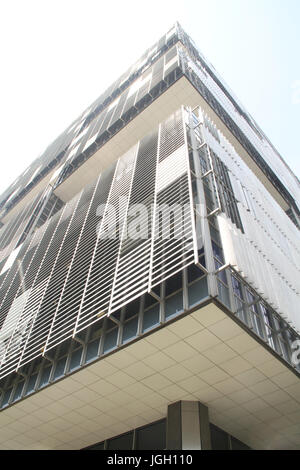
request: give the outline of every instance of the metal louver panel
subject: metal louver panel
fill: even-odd
[[[97,240],[97,225],[99,222],[97,215],[97,206],[104,203],[107,199],[113,175],[114,168],[109,171],[102,174],[83,196],[86,200],[88,205],[85,218],[83,222],[81,230],[79,234],[73,256],[70,262],[65,282],[58,301],[57,306],[50,329],[45,349],[46,351],[50,349],[73,335],[76,321],[83,295],[86,280],[89,270],[94,248]]]
[[[41,308],[49,286],[52,280],[57,263],[59,258],[71,223],[81,194],[79,194],[66,205],[63,210],[57,226],[55,230],[35,279],[35,285],[42,283],[47,279],[41,296],[36,315],[34,317],[32,326],[25,345],[23,353],[20,359],[19,366],[20,367],[34,358],[39,356],[44,349],[49,329],[49,318],[47,315],[47,309]],[[25,308],[25,312],[28,307],[28,303],[30,303],[30,296]]]
[[[29,222],[41,198],[41,192],[33,200],[29,202],[21,212],[14,216],[12,218],[0,231],[0,262],[10,255],[10,254],[17,245]]]
[[[3,365],[4,361],[3,361],[6,350],[6,347],[9,343],[12,335],[14,331],[19,318],[28,297],[31,291],[29,290],[18,297],[14,301],[6,317],[1,329],[0,334],[0,364]]]
[[[27,290],[25,280],[27,271],[33,260],[35,255],[35,248],[40,242],[44,234],[47,224],[45,226],[35,232],[30,240],[25,241],[21,247],[16,260],[13,265],[9,270],[1,289],[2,296],[0,306],[1,311],[0,318],[0,329],[5,319],[6,315],[17,296],[22,294]]]
[[[98,229],[99,231],[96,245],[94,250],[79,312],[75,328],[75,332],[80,331],[108,312],[113,285],[116,267],[119,254],[120,242],[120,236],[123,232],[128,203],[136,159],[138,144],[131,149],[118,161],[102,220]],[[114,230],[118,227],[115,234],[110,233],[110,228]],[[124,206],[120,208],[120,201],[124,200]]]
[[[0,351],[2,362],[1,377],[21,368],[34,359],[43,356],[69,338],[74,337],[104,316],[115,312],[144,293],[151,292],[155,286],[197,260],[197,248],[191,178],[186,132],[182,108],[140,141],[119,159],[117,163],[101,175],[54,215],[49,214],[49,219],[23,242],[17,261],[9,271],[12,275],[8,286],[7,295],[3,297],[2,323],[6,321],[0,333],[2,340]],[[168,210],[166,219],[163,211],[166,206]]]
[[[20,360],[20,354],[24,349],[35,317],[38,311],[39,303],[47,282],[47,278],[44,281],[34,288],[26,292],[25,305],[18,302],[20,310],[18,314],[18,321],[11,337],[1,364],[1,376],[3,377],[19,367]]]
[[[23,258],[18,264],[18,268],[9,292],[8,300],[6,299],[7,305],[3,304],[1,310],[2,311],[1,318],[6,320],[10,314],[7,312],[11,304],[13,309],[17,304],[19,307],[17,314],[18,320],[11,332],[10,337],[6,339],[5,352],[2,356],[1,371],[1,378],[17,368],[18,362],[28,336],[31,324],[25,330],[19,327],[19,322],[22,326],[24,319],[32,319],[34,314],[36,314],[36,301],[37,295],[41,290],[43,283],[35,288],[33,286],[35,276],[40,266],[40,262],[42,258],[45,248],[53,235],[57,222],[57,216],[55,221],[51,224],[47,223],[34,234],[30,242],[27,250]],[[19,297],[26,300],[25,304],[19,301]],[[31,292],[30,303],[27,302]]]
[[[155,131],[141,140],[138,152],[127,214],[126,233],[122,238],[110,307],[111,312],[116,310],[126,303],[141,295],[148,290],[151,247],[152,221],[152,208],[154,201],[154,196],[156,176],[158,141],[158,131]]]
[[[153,287],[195,261],[196,245],[195,221],[193,211],[189,162],[187,148],[185,130],[183,122],[182,110],[179,110],[162,124],[159,151],[155,207],[152,254],[152,268],[150,274],[150,283],[149,290]]]

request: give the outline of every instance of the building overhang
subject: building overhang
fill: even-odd
[[[112,137],[96,152],[55,189],[55,194],[65,202],[69,201],[73,197],[87,184],[94,179],[101,172],[107,168],[153,128],[177,110],[181,105],[193,107],[200,106],[216,125],[233,146],[236,151],[267,189],[284,211],[289,210],[289,205],[279,192],[223,122],[186,77],[182,76],[141,112],[129,123]],[[57,169],[55,169],[45,177],[9,211],[3,216],[2,220],[5,224],[11,217],[22,209],[31,199],[48,185]]]
[[[272,184],[263,172],[218,116],[186,77],[182,76],[141,112],[135,116],[135,118],[113,136],[96,152],[77,169],[64,181],[56,187],[55,194],[65,202],[69,200],[88,183],[94,179],[101,172],[110,166],[139,140],[148,133],[156,126],[177,110],[182,105],[192,107],[200,106],[211,119],[233,146],[236,151],[272,195],[279,205],[286,211],[289,207],[285,200]]]
[[[208,406],[210,421],[255,449],[300,449],[299,427],[300,419],[300,384],[297,375],[261,344],[213,301],[201,308],[131,343],[9,407],[0,412],[0,449],[79,449],[167,416],[167,405],[178,400],[199,401]]]

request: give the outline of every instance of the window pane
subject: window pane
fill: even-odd
[[[180,289],[182,289],[182,274],[180,271],[179,273],[172,277],[166,280],[165,295],[167,296]]]
[[[104,346],[104,353],[112,349],[116,346],[118,333],[118,328],[115,328],[115,329],[108,332],[105,337]]]
[[[123,338],[122,342],[124,343],[135,337],[137,335],[138,317],[133,318],[133,319],[126,322],[123,327]]]
[[[12,388],[9,388],[11,389],[5,391],[3,399],[1,405],[1,407],[3,407],[7,405],[9,401],[12,390]]]
[[[14,395],[14,399],[13,400],[15,401],[19,399],[21,397],[23,388],[24,386],[24,381],[23,381],[18,384]]]
[[[34,389],[36,381],[38,374],[35,374],[33,375],[29,378],[26,394],[28,394],[34,391]]]
[[[194,264],[193,264],[189,266],[188,266],[187,270],[188,274],[188,283],[190,283],[195,280],[201,277],[205,274],[199,267]]]
[[[199,303],[203,298],[207,297],[208,293],[207,282],[207,278],[205,277],[189,286],[188,288],[189,306],[193,306],[195,304]]]
[[[87,345],[86,362],[88,362],[96,358],[98,354],[98,351],[100,339],[96,339],[98,340],[93,341]]]
[[[157,303],[157,301],[153,296],[149,294],[145,294],[144,307],[145,308],[149,307],[156,303]]]
[[[166,299],[165,304],[165,315],[166,319],[170,317],[171,315],[175,315],[181,313],[183,310],[183,301],[182,292],[179,292],[173,296]]]
[[[219,294],[221,301],[229,308],[230,308],[230,304],[229,291],[227,287],[225,286],[220,282],[218,282],[218,286]]]
[[[232,450],[252,450],[247,445],[235,438],[231,436],[231,444]]]
[[[47,367],[43,370],[41,379],[39,387],[41,388],[49,383],[49,379],[51,370],[51,366],[49,367]]]
[[[212,451],[213,450],[229,450],[229,442],[227,433],[226,433],[217,427],[210,423]]]
[[[166,445],[166,420],[161,421],[137,430],[137,450],[161,450],[165,449]]]
[[[125,318],[126,320],[135,315],[139,312],[140,304],[140,299],[137,299],[133,301],[126,306]]]
[[[150,328],[159,323],[159,303],[152,308],[144,312],[143,321],[143,331],[145,331]]]
[[[82,353],[82,348],[80,348],[72,353],[70,364],[70,371],[71,371],[79,367],[80,365]]]
[[[108,443],[108,450],[131,450],[133,445],[133,431],[129,433],[125,434],[109,440]]]
[[[95,444],[94,446],[87,448],[89,449],[83,449],[86,450],[104,450],[104,442],[101,443],[97,444]]]
[[[56,365],[56,366],[53,378],[54,378],[54,380],[62,376],[63,376],[66,362],[66,355],[65,357],[59,360],[58,361]]]

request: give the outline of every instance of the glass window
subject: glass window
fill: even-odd
[[[247,289],[246,288],[247,299],[249,304],[252,304],[255,300],[255,298],[253,294]]]
[[[252,324],[252,326],[257,335],[258,335],[263,338],[264,338],[264,330],[262,324],[263,324],[262,319],[260,315],[259,305],[257,302],[257,300],[253,294],[247,289],[246,289],[248,301],[250,304],[249,308],[249,312],[251,316]]]
[[[24,385],[24,381],[20,381],[22,382],[19,382],[16,388],[13,401],[15,401],[22,397],[22,392]]]
[[[190,283],[197,279],[201,277],[205,274],[199,267],[194,264],[193,264],[189,266],[188,266],[187,270],[188,276],[188,283]]]
[[[219,246],[213,241],[212,242],[212,247],[214,256],[217,260],[223,264],[224,263],[223,254],[222,248]]]
[[[198,303],[203,299],[208,296],[208,293],[207,278],[205,277],[194,283],[188,287],[189,306],[191,307],[192,306]]]
[[[228,434],[216,426],[212,424],[210,424],[212,450],[229,450],[229,438]]]
[[[66,362],[66,356],[57,361],[53,378],[54,378],[54,380],[62,376],[63,376]]]
[[[101,339],[96,339],[87,345],[86,360],[86,362],[88,362],[94,359],[98,356],[98,351],[100,340]]]
[[[144,308],[150,307],[151,306],[156,303],[157,303],[157,300],[154,298],[155,297],[149,294],[145,294],[144,301]]]
[[[211,223],[210,225],[210,232],[212,240],[213,240],[219,245],[221,245],[221,239],[219,233],[219,232]]]
[[[71,340],[67,340],[61,344],[59,354],[61,356],[68,352],[71,342]]]
[[[151,328],[159,323],[159,313],[160,307],[159,309],[159,304],[156,304],[155,306],[145,311],[143,317],[143,332]]]
[[[97,444],[96,444],[86,449],[83,450],[104,450],[104,442],[102,442]]]
[[[228,287],[219,281],[218,282],[218,287],[220,300],[230,309],[231,308],[230,303],[229,291]]]
[[[248,325],[248,311],[244,303],[236,297],[235,298],[236,312],[236,316],[244,323],[247,325]]]
[[[27,389],[26,391],[26,395],[32,393],[34,391],[37,378],[38,374],[36,373],[32,375],[31,375],[28,381]]]
[[[241,284],[233,275],[232,278],[232,285],[234,294],[240,299],[243,299],[242,288],[241,289]]]
[[[48,366],[43,369],[41,378],[39,388],[43,387],[49,383],[49,379],[51,370],[51,366]]]
[[[166,448],[166,420],[163,420],[144,427],[137,430],[137,442],[136,446],[138,450],[162,450]]]
[[[167,296],[180,289],[182,289],[182,272],[179,272],[179,273],[166,280],[165,285],[165,295]]]
[[[177,315],[183,311],[183,299],[182,292],[178,292],[178,293],[166,299],[165,304],[165,315],[166,319],[173,315]]]
[[[136,317],[126,322],[123,327],[123,337],[122,341],[123,343],[130,340],[130,339],[134,338],[137,334],[138,321],[138,317]]]
[[[133,301],[126,306],[125,318],[128,319],[133,316],[137,314],[139,312],[140,304],[140,299],[137,299]]]
[[[257,309],[257,305],[255,305],[251,307],[253,314],[253,327],[255,331],[260,337],[264,339],[264,330],[262,324],[261,318],[259,316]]]
[[[264,326],[265,324],[267,338],[270,345],[274,350],[276,350],[275,341],[276,334],[273,328],[272,317],[272,316],[268,308],[261,302],[259,303],[261,311],[264,321]]]
[[[3,399],[1,405],[1,407],[6,407],[4,406],[8,405],[9,400],[11,395],[12,389],[12,388],[9,389],[4,392],[4,394]]]
[[[290,361],[290,353],[289,348],[286,341],[282,338],[282,335],[278,335],[278,337],[282,353],[283,357],[288,361]]]
[[[133,446],[133,432],[129,432],[120,436],[118,436],[108,441],[108,447],[107,445],[108,450],[131,450]]]
[[[250,447],[249,447],[245,444],[232,436],[231,437],[231,449],[234,450],[251,450]]]
[[[106,333],[104,343],[104,350],[103,348],[104,353],[109,351],[115,347],[116,347],[117,341],[118,332],[118,328],[115,328]]]
[[[90,336],[89,340],[91,341],[95,339],[100,337],[102,333],[103,329],[103,322],[94,324],[91,329]],[[115,313],[114,316],[116,317]]]
[[[228,285],[226,273],[226,270],[224,269],[220,271],[217,275],[218,278],[223,284]],[[216,267],[218,270],[217,266]]]
[[[80,348],[76,350],[72,353],[70,364],[70,369],[68,370],[72,371],[80,366],[81,359],[82,353],[82,348]]]

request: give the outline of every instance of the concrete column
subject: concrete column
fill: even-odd
[[[206,406],[199,402],[195,401],[179,401],[168,406],[167,421],[167,449],[172,450],[210,450],[211,448],[210,430],[209,426],[208,409]]]

